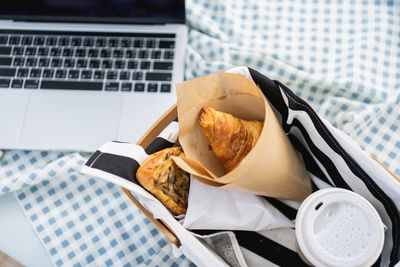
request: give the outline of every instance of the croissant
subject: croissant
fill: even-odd
[[[259,121],[250,121],[239,119],[227,113],[221,112],[209,107],[203,107],[200,113],[199,124],[211,143],[211,147],[217,157],[223,164],[225,170],[229,172],[236,168],[251,150],[255,145],[261,133],[264,123]]]
[[[185,214],[187,207],[190,182],[190,178],[188,173],[178,167],[170,156],[178,156],[184,151],[179,147],[170,147],[172,148],[167,148],[153,154],[141,165],[136,174],[136,177],[139,183],[156,197],[170,210],[176,215]]]

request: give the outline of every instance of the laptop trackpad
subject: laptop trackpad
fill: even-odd
[[[26,107],[28,103],[29,99],[29,95],[23,93],[19,91],[8,92],[8,90],[0,91],[0,148],[17,148],[19,145],[19,140],[20,136],[23,126],[24,119],[26,112]]]
[[[82,92],[77,93],[67,93],[60,97],[60,94],[35,94],[31,95],[30,103],[21,140],[21,145],[35,149],[50,149],[62,150],[66,148],[74,148],[78,150],[94,151],[105,142],[115,139],[117,136],[119,125],[120,108],[122,101],[122,97],[118,95],[107,94],[101,95],[94,95],[90,93]]]

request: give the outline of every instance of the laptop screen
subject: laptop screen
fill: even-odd
[[[185,15],[184,0],[14,0],[10,1],[0,1],[0,18],[7,19],[38,21],[62,21],[97,22],[141,23],[184,23],[185,19]]]

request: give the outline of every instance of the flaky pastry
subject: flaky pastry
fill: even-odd
[[[209,139],[213,151],[223,164],[225,170],[229,172],[236,168],[251,150],[255,145],[261,133],[263,126],[263,122],[257,121],[250,121],[239,119],[229,114],[218,111],[210,107],[203,107],[200,113],[199,123],[203,131]]]
[[[181,147],[172,147],[160,151],[153,154],[141,165],[136,174],[136,177],[139,183],[156,197],[170,210],[176,215],[185,214],[187,208],[190,179],[189,174],[178,167],[170,156],[178,156],[183,153]]]

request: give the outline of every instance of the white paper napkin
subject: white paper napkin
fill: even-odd
[[[185,218],[181,222],[186,229],[212,229],[239,230],[260,231],[283,227],[294,227],[294,224],[278,210],[262,197],[249,193],[231,190],[208,186],[191,177],[191,183],[189,195],[187,212]]]

